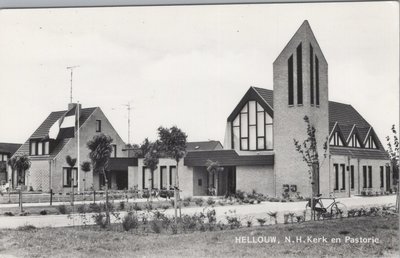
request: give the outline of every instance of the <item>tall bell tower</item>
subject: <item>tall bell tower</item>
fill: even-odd
[[[303,117],[308,116],[312,125],[316,128],[316,137],[319,156],[321,164],[318,183],[320,191],[323,195],[328,194],[329,177],[328,173],[329,165],[329,158],[324,159],[323,145],[329,134],[328,89],[328,65],[316,39],[307,20],[305,20],[273,63],[273,81],[274,93],[273,97],[274,121],[275,179],[276,195],[281,196],[283,185],[296,185],[297,191],[303,196],[310,196],[311,188],[307,164],[303,160],[301,155],[295,150],[294,139],[303,142],[307,137],[306,124]]]

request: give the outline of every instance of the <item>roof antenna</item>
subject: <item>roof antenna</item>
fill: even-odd
[[[78,65],[74,65],[76,66],[70,66],[65,68],[68,70],[70,70],[70,103],[72,103],[72,90],[73,74],[73,70],[74,68],[78,68],[80,66]]]
[[[131,106],[129,101],[128,104],[125,104],[126,108],[127,106],[128,114],[128,144],[130,144],[130,116]]]

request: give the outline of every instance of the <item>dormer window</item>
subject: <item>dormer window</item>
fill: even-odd
[[[273,122],[272,118],[258,102],[253,100],[246,103],[243,107],[241,111],[232,122],[232,140],[233,148],[244,150],[269,150],[273,148],[273,136],[272,134]]]
[[[50,141],[52,140],[45,140],[43,141],[38,139],[34,140],[36,139],[30,141],[30,155],[33,156],[49,155],[50,153]]]
[[[365,146],[367,148],[374,149],[378,149],[377,145],[373,137],[371,136],[369,136]]]
[[[339,134],[340,133],[336,132],[332,135],[330,142],[330,145],[337,146],[344,146],[342,139]]]
[[[357,134],[353,134],[350,141],[348,146],[351,147],[360,148],[361,146],[361,144],[357,136],[355,135]]]

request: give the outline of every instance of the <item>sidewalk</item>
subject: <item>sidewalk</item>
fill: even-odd
[[[302,202],[288,202],[284,203],[278,202],[264,202],[259,204],[247,205],[234,205],[218,206],[213,208],[216,210],[217,220],[221,220],[225,218],[225,213],[229,213],[229,211],[235,210],[237,216],[243,219],[246,217],[251,217],[254,221],[258,218],[268,218],[267,212],[278,212],[278,221],[280,224],[283,220],[283,214],[286,212],[293,212],[301,215],[305,209],[306,201]],[[20,216],[8,217],[2,216],[0,220],[0,228],[16,228],[28,224],[38,227],[62,227],[83,225],[78,213],[75,215],[56,215]],[[390,204],[395,204],[396,198],[395,194],[390,196],[368,197],[337,198],[337,200],[346,205],[348,209],[372,206],[378,206]],[[195,213],[202,212],[206,209],[210,209],[210,207],[190,207],[186,208],[182,208],[182,215],[186,214],[191,215]],[[165,214],[169,216],[173,216],[175,210],[171,209],[166,210]],[[89,220],[87,224],[94,224],[89,213],[87,217]],[[120,212],[121,219],[127,212]]]

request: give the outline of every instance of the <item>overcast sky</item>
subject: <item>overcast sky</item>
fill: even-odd
[[[146,137],[156,139],[156,127],[176,125],[188,133],[190,141],[214,139],[223,141],[227,117],[250,86],[273,89],[272,63],[304,20],[308,20],[329,64],[329,100],[352,104],[375,129],[383,142],[392,124],[398,124],[399,112],[399,10],[396,2],[379,2],[375,3],[356,3],[195,6],[65,9],[0,10],[0,87],[1,91],[0,142],[24,142],[52,111],[65,110],[69,101],[69,73],[66,66],[79,65],[74,74],[73,98],[80,101],[84,107],[100,106],[123,139],[127,142],[127,111],[124,105],[130,102],[133,108],[131,115],[131,142],[140,142]]]

